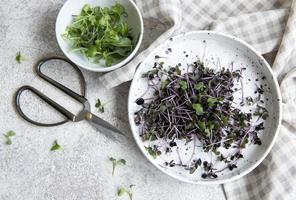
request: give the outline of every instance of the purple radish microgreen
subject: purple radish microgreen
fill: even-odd
[[[148,87],[154,91],[153,97],[148,98],[144,98],[144,94],[134,102],[141,107],[135,114],[135,124],[139,126],[140,136],[144,142],[152,142],[162,139],[170,146],[165,148],[165,153],[171,153],[173,148],[178,148],[176,141],[185,139],[186,142],[193,141],[195,137],[201,144],[203,152],[208,152],[217,156],[217,160],[226,164],[226,168],[216,169],[213,165],[213,160],[208,161],[199,159],[201,158],[194,159],[187,165],[182,165],[193,175],[198,168],[203,169],[202,178],[217,178],[217,173],[227,169],[232,170],[236,168],[238,159],[243,158],[242,152],[246,145],[261,145],[261,141],[258,135],[264,128],[263,123],[252,123],[253,116],[258,116],[258,120],[261,119],[265,120],[268,116],[268,110],[262,106],[258,105],[256,112],[245,112],[234,106],[234,92],[241,91],[243,99],[244,93],[242,85],[242,70],[226,69],[222,67],[218,72],[206,67],[200,60],[190,65],[186,73],[182,73],[178,65],[175,67],[164,68],[164,62],[156,62],[151,70],[142,75],[148,82]],[[148,153],[154,158],[160,155],[163,151],[161,147],[154,144],[144,146]],[[241,100],[243,107],[245,99],[248,106],[255,104],[252,96]],[[264,89],[261,84],[254,93],[258,95],[259,102]],[[220,153],[222,149],[227,150],[233,149],[235,151],[229,155]],[[234,85],[241,85],[242,88],[235,88]],[[175,164],[171,166],[180,165]]]

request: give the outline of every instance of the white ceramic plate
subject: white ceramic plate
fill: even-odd
[[[73,62],[77,65],[87,70],[98,72],[104,72],[111,71],[123,66],[131,60],[134,56],[138,50],[142,41],[144,29],[143,20],[140,12],[135,3],[131,0],[72,0],[68,0],[63,6],[60,11],[57,18],[56,23],[56,37],[59,45],[64,54]],[[92,63],[84,56],[80,53],[71,51],[72,47],[70,42],[62,37],[62,35],[65,31],[67,26],[70,25],[73,20],[73,15],[79,15],[82,9],[85,4],[89,4],[92,6],[110,7],[118,3],[124,6],[125,9],[128,14],[127,21],[131,30],[131,34],[133,37],[133,41],[135,45],[134,49],[127,58],[109,67],[106,67],[103,62],[97,63]]]
[[[270,67],[263,57],[248,44],[232,36],[206,31],[198,31],[182,34],[172,38],[157,48],[142,62],[137,71],[132,82],[129,95],[128,110],[130,124],[133,135],[139,147],[148,160],[159,169],[169,175],[182,181],[200,184],[220,184],[234,180],[247,174],[260,164],[270,151],[275,141],[278,131],[281,118],[281,101],[279,87]],[[177,163],[180,161],[175,150],[169,154],[163,153],[155,159],[143,148],[145,144],[141,139],[139,135],[139,127],[135,125],[134,118],[134,113],[141,108],[134,101],[143,94],[147,88],[147,79],[140,76],[152,68],[155,61],[155,56],[157,55],[165,58],[157,59],[158,62],[164,61],[166,68],[168,65],[175,66],[181,62],[181,70],[185,70],[186,66],[199,58],[205,62],[207,66],[215,69],[221,66],[226,68],[230,67],[233,61],[233,69],[247,68],[243,72],[244,96],[253,96],[257,85],[263,85],[265,91],[263,95],[264,105],[269,112],[269,116],[264,124],[265,129],[259,135],[263,145],[248,145],[243,151],[244,158],[239,160],[237,164],[238,168],[231,171],[227,169],[218,174],[218,178],[214,179],[201,179],[201,171],[191,174],[182,167],[166,167],[163,162],[168,162],[173,159]],[[181,141],[178,145],[182,162],[186,164],[193,149],[193,141],[186,146]],[[210,160],[210,155],[201,151],[201,147],[196,147],[196,158],[201,158],[208,161]],[[234,101],[241,100],[241,92],[235,92]],[[145,97],[152,96],[152,92],[148,92]],[[219,166],[219,162],[215,167],[220,168],[226,164]],[[255,109],[246,107],[247,110]],[[172,51],[167,51],[170,47]]]

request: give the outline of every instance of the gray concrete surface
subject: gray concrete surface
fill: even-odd
[[[38,78],[33,71],[33,65],[40,58],[49,54],[61,54],[55,39],[54,25],[57,14],[64,1],[58,0],[1,0],[0,5],[0,118],[0,133],[4,133],[9,130],[14,130],[17,134],[12,140],[12,145],[6,145],[4,136],[0,135],[0,200],[41,200],[58,199],[100,200],[129,199],[125,197],[117,197],[116,192],[118,187],[134,184],[134,200],[182,200],[225,199],[220,186],[203,186],[186,184],[173,179],[159,171],[149,163],[139,151],[131,135],[127,119],[127,97],[130,83],[126,83],[118,87],[107,91],[103,91],[97,81],[99,74],[83,71],[87,82],[88,90],[87,94],[93,109],[96,98],[101,98],[103,102],[111,101],[105,106],[106,113],[99,115],[125,132],[127,136],[119,141],[114,141],[86,122],[74,123],[68,123],[57,127],[43,128],[31,125],[20,118],[16,113],[13,104],[13,96],[17,88],[25,84],[30,84],[43,91],[69,108],[75,110],[75,106],[73,102]],[[28,106],[26,110],[30,116],[44,120],[49,119],[56,115],[50,108],[39,101],[32,94],[26,93],[21,104]],[[77,80],[67,67],[55,63],[49,71],[55,76],[59,77],[64,83],[78,89]],[[112,166],[108,158],[110,156],[127,159],[127,165],[118,168],[113,178],[111,174]],[[56,138],[63,148],[62,151],[51,152],[50,147]],[[160,23],[154,20],[145,23],[159,32],[163,29]],[[19,64],[15,61],[16,51],[21,51],[26,60]],[[158,33],[146,27],[145,37],[156,37]]]

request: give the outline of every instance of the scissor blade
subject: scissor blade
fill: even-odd
[[[95,123],[93,124],[99,127],[97,128],[103,128],[113,131],[122,135],[124,135],[121,131],[106,121],[93,114],[92,113],[92,117],[90,121],[90,122]]]

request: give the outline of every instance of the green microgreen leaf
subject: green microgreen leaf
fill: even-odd
[[[23,57],[20,51],[19,50],[16,54],[15,60],[20,64],[22,60],[23,62],[25,60],[24,55]]]
[[[6,138],[6,142],[4,142],[8,145],[11,145],[12,143],[11,139],[8,137]]]
[[[205,130],[206,128],[205,122],[203,121],[198,121],[198,126],[199,126],[201,130]]]
[[[95,106],[98,110],[99,112],[104,113],[105,108],[104,110],[104,104],[101,103],[100,99],[97,99],[97,101],[95,105]]]
[[[114,176],[116,166],[119,165],[126,165],[126,160],[122,159],[120,159],[118,160],[112,157],[109,158],[109,159],[112,163],[112,176]]]
[[[9,131],[5,134],[3,134],[6,139],[5,144],[10,145],[12,144],[11,136],[12,137],[16,135],[16,133],[15,132],[11,130],[12,131]]]
[[[11,137],[11,136],[15,136],[17,134],[13,131],[8,131],[6,134],[6,136]]]
[[[153,77],[157,76],[159,70],[155,69],[151,70],[150,70],[143,74],[142,76],[143,78],[148,77],[150,79],[155,78]]]
[[[132,184],[128,187],[130,188],[126,188],[122,187],[117,190],[117,195],[120,197],[126,195],[128,195],[129,199],[131,200],[133,199],[133,195],[132,188],[136,185]]]
[[[207,136],[208,135],[210,134],[210,129],[206,128],[204,131],[204,134],[205,132]]]
[[[118,196],[122,196],[127,193],[126,189],[124,188],[119,188],[117,194]]]
[[[228,125],[229,121],[229,118],[224,115],[221,115],[221,119],[222,121],[225,126]]]
[[[145,148],[147,151],[154,159],[161,154],[161,153],[155,145],[152,149],[152,147],[145,147]]]
[[[246,144],[248,144],[249,141],[247,137],[245,137],[242,142],[240,147],[243,148],[245,148]]]
[[[267,109],[264,107],[257,105],[257,110],[252,114],[255,116],[259,116],[259,118],[261,118],[265,120],[267,119],[269,115]]]
[[[180,81],[179,85],[180,83],[180,88],[184,91],[186,91],[188,87],[187,82],[183,80],[181,81]]]
[[[133,51],[134,47],[131,29],[127,21],[127,14],[124,7],[121,4],[117,3],[110,7],[93,7],[87,4],[82,9],[80,14],[74,17],[73,21],[66,29],[62,35],[64,39],[68,39],[71,43],[72,49],[78,51],[88,58],[90,62],[97,63],[103,61],[107,67],[126,58]]]
[[[169,80],[166,80],[162,82],[160,87],[162,88],[160,89],[165,89],[168,85],[170,82]]]
[[[176,67],[176,71],[177,75],[181,75],[181,71],[179,67],[177,65]]]
[[[214,122],[210,121],[208,121],[208,128],[209,130],[213,130],[215,126]]]
[[[199,115],[203,114],[204,110],[203,112],[203,108],[201,104],[195,103],[197,104],[192,104],[192,107],[195,111],[197,115]]]
[[[62,150],[62,148],[58,143],[56,139],[53,143],[53,144],[50,150],[52,151],[61,150]]]
[[[208,106],[211,108],[215,106],[217,102],[218,103],[219,102],[217,98],[213,98],[211,97],[207,99]]]
[[[198,83],[194,85],[194,88],[198,91],[202,91],[206,88],[203,82],[198,82]]]

